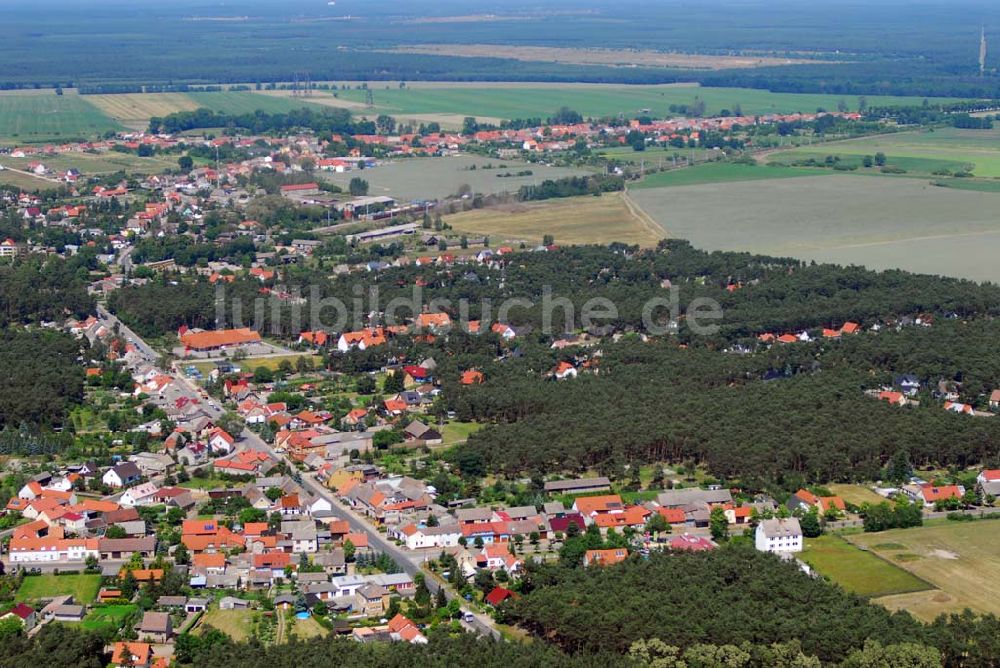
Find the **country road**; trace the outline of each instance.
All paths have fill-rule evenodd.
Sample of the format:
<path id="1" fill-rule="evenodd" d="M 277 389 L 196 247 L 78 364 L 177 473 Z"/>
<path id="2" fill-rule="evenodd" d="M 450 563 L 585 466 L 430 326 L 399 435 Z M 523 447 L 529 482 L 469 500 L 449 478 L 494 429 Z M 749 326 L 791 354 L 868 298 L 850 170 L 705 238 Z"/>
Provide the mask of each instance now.
<path id="1" fill-rule="evenodd" d="M 413 577 L 422 572 L 423 556 L 404 550 L 388 539 L 374 527 L 340 502 L 328 489 L 314 479 L 311 473 L 301 475 L 301 486 L 312 494 L 323 498 L 329 501 L 337 518 L 347 521 L 353 532 L 367 534 L 370 547 L 388 555 L 408 574 Z M 225 410 L 215 399 L 202 397 L 200 388 L 189 378 L 174 369 L 169 371 L 176 381 L 173 385 L 180 395 L 198 403 L 211 417 L 218 418 Z M 107 327 L 112 328 L 116 325 L 129 342 L 134 344 L 147 362 L 155 365 L 160 357 L 150 346 L 103 307 L 98 306 L 98 315 Z M 296 464 L 283 454 L 276 451 L 255 433 L 245 428 L 238 438 L 236 446 L 237 450 L 248 449 L 264 452 L 276 460 L 286 463 L 291 471 L 297 470 Z M 502 636 L 489 616 L 463 608 L 463 613 L 470 613 L 474 616 L 471 622 L 462 622 L 467 628 L 480 634 L 500 640 Z M 433 578 L 427 577 L 426 582 L 431 593 L 435 594 L 440 586 Z M 458 596 L 451 590 L 445 587 L 445 594 L 449 601 Z M 171 393 L 158 400 L 164 402 L 176 399 Z"/>

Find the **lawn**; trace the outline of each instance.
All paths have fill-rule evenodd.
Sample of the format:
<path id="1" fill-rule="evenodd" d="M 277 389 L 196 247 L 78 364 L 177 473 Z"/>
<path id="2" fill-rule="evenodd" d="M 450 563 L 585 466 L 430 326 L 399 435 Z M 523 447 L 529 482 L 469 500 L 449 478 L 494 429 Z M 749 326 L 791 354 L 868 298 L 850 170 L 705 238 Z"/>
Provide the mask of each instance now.
<path id="1" fill-rule="evenodd" d="M 466 423 L 454 421 L 449 421 L 439 428 L 437 427 L 442 435 L 444 447 L 460 443 L 465 442 L 471 434 L 482 428 L 483 424 L 472 422 Z"/>
<path id="2" fill-rule="evenodd" d="M 210 626 L 225 633 L 236 642 L 241 642 L 247 639 L 250 635 L 253 612 L 249 610 L 241 610 L 235 609 L 231 610 L 211 609 L 204 614 L 197 628 L 197 633 L 204 633 L 206 626 Z"/>
<path id="3" fill-rule="evenodd" d="M 88 604 L 96 598 L 100 586 L 101 576 L 96 574 L 74 574 L 72 575 L 45 575 L 25 577 L 16 595 L 16 601 L 24 601 L 41 599 L 72 594 L 75 602 L 81 604 Z"/>
<path id="4" fill-rule="evenodd" d="M 922 527 L 852 535 L 847 540 L 866 548 L 935 586 L 938 590 L 920 595 L 899 596 L 880 601 L 892 607 L 904 607 L 923 619 L 931 619 L 943 612 L 959 611 L 966 607 L 981 613 L 1000 613 L 1000 561 L 997 557 L 997 546 L 1000 542 L 1000 520 L 980 520 L 971 522 L 948 522 Z"/>
<path id="5" fill-rule="evenodd" d="M 122 127 L 81 96 L 69 94 L 58 96 L 49 90 L 46 94 L 28 95 L 0 95 L 0 141 L 13 144 L 77 138 L 91 138 L 109 130 L 118 130 Z"/>
<path id="6" fill-rule="evenodd" d="M 826 486 L 833 494 L 842 497 L 845 502 L 859 506 L 864 503 L 877 504 L 886 500 L 870 489 L 861 485 L 849 484 L 831 484 Z"/>
<path id="7" fill-rule="evenodd" d="M 121 605 L 110 605 L 93 608 L 87 613 L 80 626 L 85 630 L 99 631 L 107 629 L 110 630 L 116 630 L 120 628 L 124 620 L 137 609 L 137 606 L 132 604 L 125 604 Z"/>
<path id="8" fill-rule="evenodd" d="M 521 203 L 495 208 L 474 210 L 445 217 L 445 221 L 457 231 L 473 235 L 489 235 L 492 243 L 500 240 L 523 241 L 530 243 L 540 243 L 546 234 L 552 235 L 556 243 L 570 244 L 609 243 L 615 241 L 652 247 L 663 237 L 662 231 L 640 211 L 632 208 L 630 201 L 617 192 L 597 197 L 588 196 L 550 200 L 538 203 Z"/>
<path id="9" fill-rule="evenodd" d="M 796 168 L 780 166 L 771 166 L 751 165 L 726 162 L 715 162 L 691 167 L 652 173 L 632 188 L 640 189 L 707 184 L 787 178 L 815 175 L 817 171 L 804 168 Z"/>
<path id="10" fill-rule="evenodd" d="M 706 114 L 713 115 L 724 109 L 732 110 L 739 104 L 744 114 L 796 112 L 815 112 L 818 108 L 835 109 L 841 100 L 851 107 L 857 106 L 857 97 L 819 94 L 774 93 L 764 90 L 733 88 L 706 88 L 690 85 L 523 84 L 519 83 L 469 84 L 441 83 L 409 83 L 402 89 L 391 82 L 372 86 L 373 99 L 378 111 L 399 116 L 405 121 L 409 115 L 450 114 L 488 118 L 529 118 L 550 116 L 563 106 L 567 106 L 587 117 L 634 115 L 645 112 L 661 117 L 671 116 L 670 105 L 693 104 L 697 98 L 705 102 Z M 921 104 L 922 98 L 910 97 L 868 96 L 869 106 L 888 104 Z M 338 91 L 339 98 L 350 102 L 365 103 L 365 90 Z"/>
<path id="11" fill-rule="evenodd" d="M 819 573 L 851 592 L 870 597 L 877 597 L 926 590 L 932 588 L 929 584 L 903 569 L 871 553 L 859 549 L 839 536 L 826 535 L 816 538 L 806 539 L 806 548 L 800 557 Z"/>
<path id="12" fill-rule="evenodd" d="M 322 626 L 312 617 L 305 619 L 298 619 L 297 617 L 293 619 L 293 623 L 287 631 L 295 634 L 300 639 L 308 639 L 313 637 L 326 635 L 328 631 Z"/>

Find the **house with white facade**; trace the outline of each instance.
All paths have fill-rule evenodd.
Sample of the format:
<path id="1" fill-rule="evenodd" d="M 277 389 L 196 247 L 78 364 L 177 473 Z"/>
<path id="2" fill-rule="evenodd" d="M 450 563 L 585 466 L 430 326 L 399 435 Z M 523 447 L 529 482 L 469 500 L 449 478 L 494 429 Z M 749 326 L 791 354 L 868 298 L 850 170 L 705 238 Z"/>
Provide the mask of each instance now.
<path id="1" fill-rule="evenodd" d="M 777 553 L 784 553 L 801 552 L 803 548 L 803 535 L 798 518 L 791 517 L 762 520 L 758 525 L 755 534 L 755 546 L 758 551 Z"/>

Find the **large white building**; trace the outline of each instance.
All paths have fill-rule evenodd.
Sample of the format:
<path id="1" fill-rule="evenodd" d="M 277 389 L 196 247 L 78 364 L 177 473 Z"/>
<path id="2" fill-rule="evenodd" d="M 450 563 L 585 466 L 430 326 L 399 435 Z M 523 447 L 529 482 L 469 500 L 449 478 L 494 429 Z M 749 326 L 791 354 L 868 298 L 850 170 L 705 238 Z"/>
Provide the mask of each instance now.
<path id="1" fill-rule="evenodd" d="M 801 552 L 803 548 L 803 536 L 799 520 L 794 518 L 762 520 L 758 525 L 755 534 L 755 546 L 758 551 L 777 553 L 784 553 Z"/>
<path id="2" fill-rule="evenodd" d="M 40 562 L 82 562 L 91 556 L 98 558 L 100 554 L 97 539 L 66 539 L 44 538 L 16 538 L 11 541 L 9 552 L 10 563 Z"/>

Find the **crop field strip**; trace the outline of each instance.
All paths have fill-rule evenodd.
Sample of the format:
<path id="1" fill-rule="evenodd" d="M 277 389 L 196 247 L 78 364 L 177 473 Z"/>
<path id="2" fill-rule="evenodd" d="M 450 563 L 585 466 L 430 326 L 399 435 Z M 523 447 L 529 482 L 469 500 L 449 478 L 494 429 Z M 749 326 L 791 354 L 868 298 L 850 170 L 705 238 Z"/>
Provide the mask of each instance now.
<path id="1" fill-rule="evenodd" d="M 0 95 L 0 141 L 8 143 L 22 143 L 48 141 L 54 142 L 91 137 L 110 130 L 119 130 L 123 127 L 94 105 L 87 101 L 86 97 L 73 94 L 57 95 L 51 90 L 47 94 L 27 95 Z"/>

